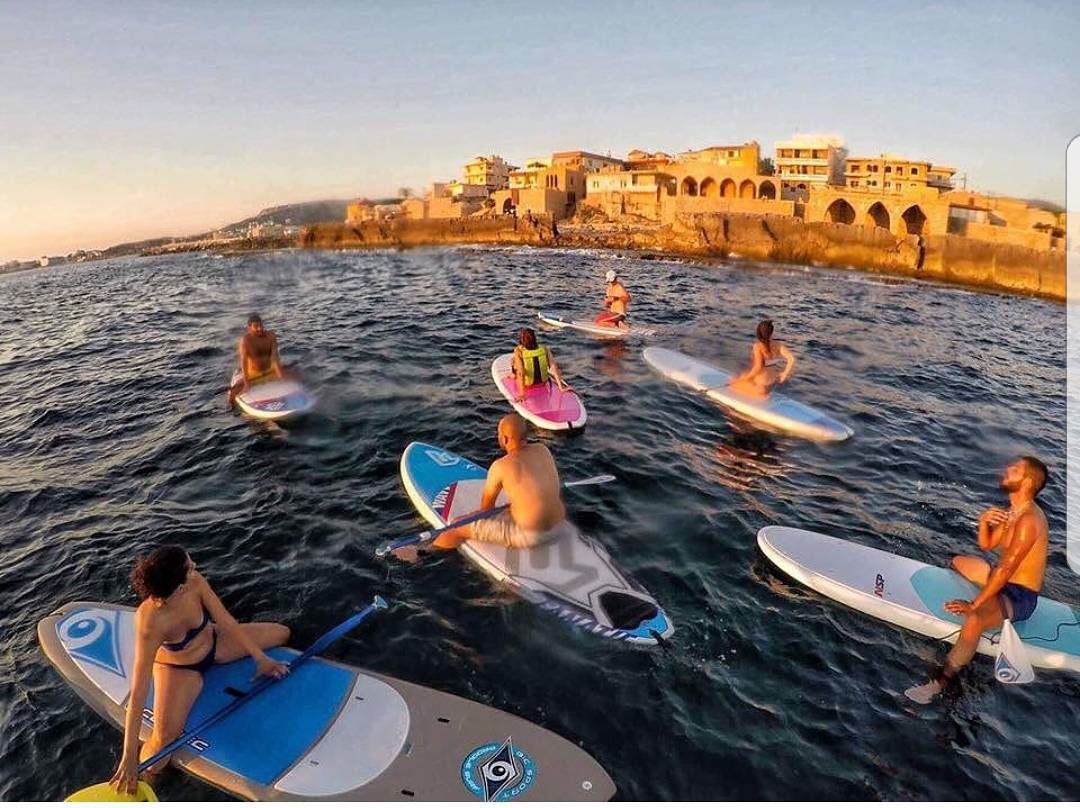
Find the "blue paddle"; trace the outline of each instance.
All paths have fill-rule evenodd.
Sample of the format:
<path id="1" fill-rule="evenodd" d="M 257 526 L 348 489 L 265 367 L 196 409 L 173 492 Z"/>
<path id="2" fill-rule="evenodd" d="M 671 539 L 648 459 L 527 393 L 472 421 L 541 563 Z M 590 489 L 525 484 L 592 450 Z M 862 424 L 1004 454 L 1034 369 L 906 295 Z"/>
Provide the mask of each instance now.
<path id="1" fill-rule="evenodd" d="M 270 677 L 264 677 L 242 695 L 209 716 L 194 728 L 186 732 L 165 746 L 155 754 L 139 764 L 138 771 L 141 772 L 159 762 L 192 741 L 198 734 L 230 714 L 280 680 Z M 298 656 L 288 663 L 287 669 L 291 672 L 361 624 L 376 611 L 387 608 L 388 604 L 382 597 L 377 595 L 371 604 L 324 634 L 320 637 Z M 201 752 L 197 747 L 191 747 L 196 751 Z"/>
<path id="2" fill-rule="evenodd" d="M 444 527 L 431 529 L 400 539 L 383 542 L 375 550 L 376 556 L 381 558 L 386 556 L 398 549 L 412 545 L 429 543 L 445 532 L 490 517 L 507 509 L 509 505 L 502 505 L 491 509 L 474 513 Z M 614 475 L 606 474 L 580 480 L 563 483 L 563 488 L 572 488 L 591 485 L 605 484 L 616 479 Z"/>

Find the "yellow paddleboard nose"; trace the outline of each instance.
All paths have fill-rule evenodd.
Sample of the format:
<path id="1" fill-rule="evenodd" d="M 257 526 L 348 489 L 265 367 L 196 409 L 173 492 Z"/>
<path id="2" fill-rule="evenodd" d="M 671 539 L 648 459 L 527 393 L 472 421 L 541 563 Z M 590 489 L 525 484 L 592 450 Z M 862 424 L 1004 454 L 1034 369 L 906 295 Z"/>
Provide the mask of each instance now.
<path id="1" fill-rule="evenodd" d="M 139 780 L 135 794 L 120 793 L 109 783 L 102 783 L 90 786 L 72 794 L 64 802 L 158 802 L 155 792 L 146 781 Z"/>

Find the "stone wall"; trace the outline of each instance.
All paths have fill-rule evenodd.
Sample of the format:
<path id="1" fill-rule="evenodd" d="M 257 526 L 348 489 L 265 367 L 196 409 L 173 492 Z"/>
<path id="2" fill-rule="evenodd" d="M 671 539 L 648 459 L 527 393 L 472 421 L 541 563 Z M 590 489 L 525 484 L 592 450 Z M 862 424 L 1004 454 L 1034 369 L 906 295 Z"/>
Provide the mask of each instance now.
<path id="1" fill-rule="evenodd" d="M 671 225 L 612 223 L 580 218 L 559 227 L 559 236 L 555 238 L 551 217 L 499 216 L 475 216 L 466 219 L 374 221 L 352 226 L 336 222 L 305 229 L 300 246 L 312 248 L 397 248 L 455 243 L 552 245 L 601 248 L 704 257 L 740 257 L 753 260 L 825 266 L 902 275 L 974 287 L 1065 299 L 1065 253 L 1041 251 L 1014 245 L 980 241 L 953 235 L 925 236 L 897 236 L 880 227 L 804 221 L 795 217 L 708 213 L 679 215 Z"/>

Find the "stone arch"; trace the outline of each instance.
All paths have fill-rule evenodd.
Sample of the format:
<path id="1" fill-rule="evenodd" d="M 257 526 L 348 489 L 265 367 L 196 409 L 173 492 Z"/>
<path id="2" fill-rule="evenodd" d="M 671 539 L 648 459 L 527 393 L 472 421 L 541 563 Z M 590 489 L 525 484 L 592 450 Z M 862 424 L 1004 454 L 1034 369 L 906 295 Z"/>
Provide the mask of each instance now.
<path id="1" fill-rule="evenodd" d="M 725 178 L 721 184 L 720 191 L 721 198 L 735 198 L 737 195 L 737 187 L 734 181 L 730 178 Z"/>
<path id="2" fill-rule="evenodd" d="M 748 198 L 752 199 L 756 197 L 756 189 L 752 180 L 746 178 L 739 186 L 739 198 Z"/>
<path id="3" fill-rule="evenodd" d="M 855 223 L 855 210 L 845 199 L 838 198 L 830 204 L 825 213 L 825 219 L 829 222 L 849 225 Z"/>
<path id="4" fill-rule="evenodd" d="M 514 204 L 511 198 L 505 199 L 503 204 L 502 209 L 503 214 L 509 214 L 513 213 L 514 208 Z"/>
<path id="5" fill-rule="evenodd" d="M 691 176 L 687 176 L 682 180 L 681 187 L 681 194 L 685 196 L 698 196 L 698 187 L 696 182 Z"/>
<path id="6" fill-rule="evenodd" d="M 890 229 L 890 214 L 881 202 L 875 202 L 869 208 L 866 215 L 866 222 L 867 226 L 882 228 L 888 230 Z"/>
<path id="7" fill-rule="evenodd" d="M 927 218 L 925 214 L 918 205 L 913 205 L 903 212 L 901 219 L 905 225 L 907 233 L 911 235 L 922 235 L 925 233 Z"/>
<path id="8" fill-rule="evenodd" d="M 707 177 L 701 181 L 699 188 L 699 195 L 703 197 L 715 197 L 719 196 L 719 190 L 716 181 L 711 177 Z"/>
<path id="9" fill-rule="evenodd" d="M 758 196 L 763 199 L 776 199 L 776 188 L 772 181 L 766 180 L 761 182 L 758 192 Z"/>

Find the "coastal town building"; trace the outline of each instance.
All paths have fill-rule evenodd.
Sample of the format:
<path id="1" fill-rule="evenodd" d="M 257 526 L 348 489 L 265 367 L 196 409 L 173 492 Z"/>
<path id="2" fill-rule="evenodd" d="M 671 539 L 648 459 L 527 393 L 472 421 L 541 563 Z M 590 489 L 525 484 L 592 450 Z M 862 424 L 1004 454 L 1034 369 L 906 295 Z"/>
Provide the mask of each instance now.
<path id="1" fill-rule="evenodd" d="M 580 169 L 587 173 L 602 170 L 606 168 L 623 168 L 623 161 L 613 157 L 582 151 L 565 151 L 553 153 L 551 157 L 551 166 L 565 166 Z"/>
<path id="2" fill-rule="evenodd" d="M 554 222 L 571 216 L 576 207 L 587 196 L 586 181 L 587 172 L 608 168 L 622 168 L 622 160 L 583 151 L 554 152 L 550 158 L 538 157 L 527 160 L 522 168 L 510 172 L 508 187 L 493 194 L 494 212 L 504 214 L 514 213 L 550 216 Z"/>
<path id="3" fill-rule="evenodd" d="M 509 184 L 509 174 L 517 168 L 511 165 L 498 155 L 478 156 L 465 164 L 462 177 L 462 184 L 470 186 L 482 186 L 486 188 L 488 193 L 507 188 Z"/>
<path id="4" fill-rule="evenodd" d="M 836 136 L 828 135 L 796 133 L 789 140 L 777 142 L 775 147 L 774 166 L 775 175 L 779 178 L 782 197 L 806 201 L 811 187 L 829 184 L 844 185 L 844 163 L 847 153 L 842 139 Z"/>
<path id="5" fill-rule="evenodd" d="M 740 170 L 756 174 L 759 168 L 760 158 L 760 147 L 756 140 L 737 145 L 712 146 L 697 150 L 692 150 L 679 153 L 678 162 L 697 162 L 714 164 L 735 170 Z"/>
<path id="6" fill-rule="evenodd" d="M 853 157 L 845 159 L 844 174 L 844 185 L 849 188 L 871 189 L 886 194 L 907 194 L 927 187 L 942 190 L 952 190 L 952 178 L 957 169 L 933 164 L 927 161 L 914 160 L 887 154 L 882 154 L 876 157 Z"/>
<path id="7" fill-rule="evenodd" d="M 626 167 L 631 170 L 638 170 L 661 169 L 671 164 L 677 159 L 673 156 L 661 151 L 655 152 L 650 152 L 638 149 L 634 149 L 628 153 L 626 161 Z"/>
<path id="8" fill-rule="evenodd" d="M 676 177 L 670 173 L 653 168 L 637 169 L 623 169 L 613 167 L 586 175 L 586 194 L 583 205 L 603 212 L 608 218 L 616 220 L 623 217 L 632 216 L 658 222 L 662 217 L 663 197 L 676 195 Z"/>

